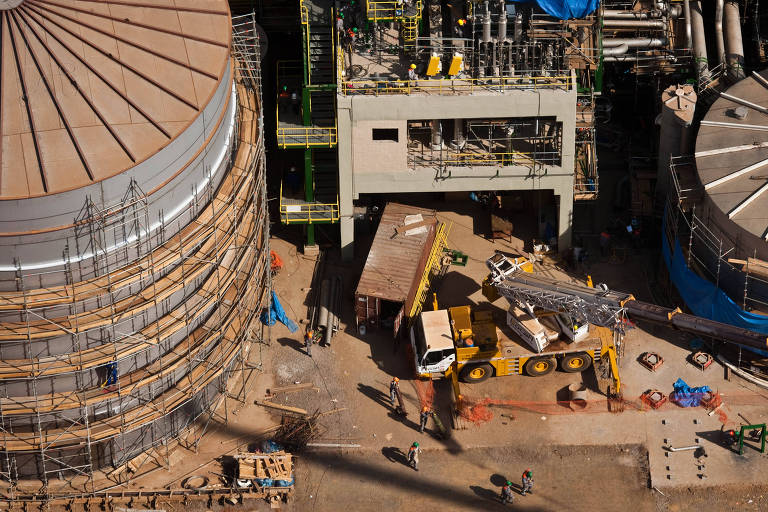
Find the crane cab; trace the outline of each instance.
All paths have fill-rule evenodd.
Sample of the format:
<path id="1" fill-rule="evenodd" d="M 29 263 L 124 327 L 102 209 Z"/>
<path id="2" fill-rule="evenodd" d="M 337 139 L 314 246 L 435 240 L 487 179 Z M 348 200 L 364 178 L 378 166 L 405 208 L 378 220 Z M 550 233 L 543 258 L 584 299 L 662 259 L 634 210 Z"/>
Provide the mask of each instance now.
<path id="1" fill-rule="evenodd" d="M 411 344 L 413 349 L 416 369 L 419 376 L 430 378 L 434 376 L 443 376 L 456 360 L 456 353 L 454 345 L 450 319 L 447 310 L 423 311 L 416 324 L 412 327 L 410 332 Z"/>

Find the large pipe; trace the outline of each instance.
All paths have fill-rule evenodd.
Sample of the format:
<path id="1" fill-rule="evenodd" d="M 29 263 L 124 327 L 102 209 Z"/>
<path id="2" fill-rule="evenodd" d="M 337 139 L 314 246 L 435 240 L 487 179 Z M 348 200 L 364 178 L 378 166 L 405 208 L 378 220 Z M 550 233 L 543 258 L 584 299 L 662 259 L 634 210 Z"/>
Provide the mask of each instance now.
<path id="1" fill-rule="evenodd" d="M 667 23 L 664 19 L 656 20 L 645 20 L 623 19 L 603 19 L 603 26 L 609 28 L 628 28 L 626 29 L 645 28 L 650 29 L 650 28 L 663 30 L 667 27 Z"/>
<path id="2" fill-rule="evenodd" d="M 626 62 L 630 63 L 635 62 L 660 61 L 677 62 L 677 58 L 673 55 L 649 55 L 645 56 L 627 55 L 611 55 L 603 57 L 605 62 Z"/>
<path id="3" fill-rule="evenodd" d="M 653 18 L 661 18 L 661 12 L 657 11 L 633 11 L 611 10 L 606 9 L 603 13 L 603 18 L 606 19 L 638 19 L 637 20 Z"/>
<path id="4" fill-rule="evenodd" d="M 726 37 L 726 58 L 729 76 L 734 80 L 738 80 L 744 78 L 744 73 L 743 69 L 744 61 L 744 54 L 741 31 L 739 9 L 738 3 L 730 1 L 725 4 L 724 13 Z"/>
<path id="5" fill-rule="evenodd" d="M 662 37 L 658 38 L 615 38 L 603 39 L 603 47 L 612 47 L 625 46 L 635 48 L 654 48 L 667 46 L 670 43 L 666 37 Z"/>
<path id="6" fill-rule="evenodd" d="M 706 42 L 703 19 L 701 9 L 701 5 L 699 1 L 694 1 L 691 7 L 691 22 L 693 37 L 693 50 L 698 79 L 709 75 L 708 62 L 707 57 Z"/>
<path id="7" fill-rule="evenodd" d="M 627 44 L 620 44 L 622 45 L 605 47 L 603 49 L 603 54 L 604 58 L 609 56 L 624 55 L 628 51 L 629 47 Z"/>
<path id="8" fill-rule="evenodd" d="M 717 63 L 725 66 L 725 53 L 723 33 L 723 18 L 724 0 L 716 0 L 715 19 L 715 39 L 717 51 Z"/>
<path id="9" fill-rule="evenodd" d="M 501 43 L 505 42 L 507 38 L 507 14 L 502 4 L 502 8 L 500 12 L 497 30 L 498 31 L 497 38 L 498 42 Z"/>
<path id="10" fill-rule="evenodd" d="M 685 19 L 686 41 L 687 48 L 692 49 L 692 41 L 691 18 L 691 12 L 689 0 L 684 0 L 683 7 L 684 15 Z"/>

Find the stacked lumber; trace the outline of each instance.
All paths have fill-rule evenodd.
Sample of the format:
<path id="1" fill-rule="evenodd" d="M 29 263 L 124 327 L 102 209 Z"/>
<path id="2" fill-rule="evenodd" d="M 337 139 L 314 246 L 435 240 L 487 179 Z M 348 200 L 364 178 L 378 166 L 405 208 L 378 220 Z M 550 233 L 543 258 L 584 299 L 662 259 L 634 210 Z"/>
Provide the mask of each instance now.
<path id="1" fill-rule="evenodd" d="M 234 456 L 238 463 L 238 474 L 240 479 L 256 480 L 289 481 L 293 481 L 293 462 L 291 454 L 281 450 L 267 454 L 240 453 Z"/>

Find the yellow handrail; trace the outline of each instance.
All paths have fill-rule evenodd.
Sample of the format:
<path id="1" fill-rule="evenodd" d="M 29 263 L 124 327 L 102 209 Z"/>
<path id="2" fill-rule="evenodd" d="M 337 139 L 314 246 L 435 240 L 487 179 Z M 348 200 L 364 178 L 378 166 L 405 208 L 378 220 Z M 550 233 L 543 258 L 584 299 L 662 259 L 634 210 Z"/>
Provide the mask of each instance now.
<path id="1" fill-rule="evenodd" d="M 368 21 L 401 21 L 410 18 L 406 13 L 404 6 L 399 6 L 397 0 L 366 0 L 366 10 Z M 417 16 L 420 16 L 422 12 L 422 0 L 416 0 Z M 400 16 L 396 15 L 398 10 L 400 10 Z"/>
<path id="2" fill-rule="evenodd" d="M 441 160 L 448 165 L 464 165 L 468 164 L 475 165 L 512 165 L 520 162 L 533 163 L 535 159 L 536 153 L 513 152 L 507 153 L 493 153 L 489 154 L 467 153 L 455 153 L 449 154 L 447 158 Z"/>
<path id="3" fill-rule="evenodd" d="M 280 217 L 286 216 L 282 223 L 288 224 L 295 223 L 336 222 L 340 219 L 339 210 L 339 203 L 338 194 L 335 203 L 305 202 L 291 205 L 283 203 L 283 184 L 281 180 L 280 189 Z M 295 215 L 302 215 L 297 219 L 289 219 L 288 214 Z"/>
<path id="4" fill-rule="evenodd" d="M 464 78 L 425 79 L 415 80 L 389 79 L 375 80 L 368 79 L 351 81 L 341 80 L 341 93 L 345 95 L 379 95 L 425 93 L 430 94 L 442 94 L 471 93 L 477 91 L 492 91 L 522 89 L 570 89 L 574 83 L 571 75 L 558 75 L 553 76 L 519 77 Z"/>
<path id="5" fill-rule="evenodd" d="M 276 133 L 278 146 L 283 148 L 290 147 L 334 147 L 337 143 L 337 127 L 317 127 L 313 126 L 299 127 L 290 127 L 282 128 L 278 126 Z"/>
<path id="6" fill-rule="evenodd" d="M 452 224 L 446 228 L 446 224 L 440 223 L 419 283 L 408 318 L 409 323 L 420 313 L 429 288 L 430 279 L 432 271 L 439 268 L 443 253 L 443 248 L 447 247 L 447 238 Z"/>

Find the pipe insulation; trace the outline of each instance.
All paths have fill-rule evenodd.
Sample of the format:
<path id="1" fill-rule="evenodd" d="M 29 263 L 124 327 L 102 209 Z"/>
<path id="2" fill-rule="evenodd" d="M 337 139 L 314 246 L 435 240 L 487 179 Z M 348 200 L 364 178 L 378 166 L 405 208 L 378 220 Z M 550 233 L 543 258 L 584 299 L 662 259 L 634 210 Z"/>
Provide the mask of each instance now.
<path id="1" fill-rule="evenodd" d="M 701 4 L 698 0 L 691 4 L 691 23 L 693 38 L 693 50 L 697 74 L 699 78 L 709 75 L 708 63 L 707 56 L 706 41 L 703 18 L 701 8 Z"/>
<path id="2" fill-rule="evenodd" d="M 631 19 L 642 20 L 652 18 L 661 18 L 661 12 L 657 11 L 632 11 L 612 10 L 606 9 L 603 13 L 603 19 Z"/>
<path id="3" fill-rule="evenodd" d="M 716 0 L 715 15 L 715 38 L 718 64 L 725 66 L 725 52 L 723 32 L 723 20 L 724 0 Z"/>
<path id="4" fill-rule="evenodd" d="M 625 55 L 629 48 L 628 44 L 622 44 L 617 46 L 603 47 L 603 55 L 604 57 L 620 55 Z"/>
<path id="5" fill-rule="evenodd" d="M 691 21 L 691 17 L 690 0 L 684 0 L 683 5 L 683 11 L 685 20 L 686 42 L 687 48 L 692 48 L 692 38 Z"/>
<path id="6" fill-rule="evenodd" d="M 606 62 L 625 62 L 632 63 L 637 62 L 639 63 L 651 61 L 667 61 L 672 63 L 677 62 L 677 58 L 673 55 L 639 55 L 641 56 L 633 55 L 608 55 L 604 56 L 603 60 Z"/>
<path id="7" fill-rule="evenodd" d="M 744 62 L 744 54 L 740 22 L 739 5 L 735 2 L 730 1 L 725 4 L 724 8 L 726 59 L 729 76 L 733 79 L 738 80 L 744 78 L 744 72 L 743 68 Z"/>
<path id="8" fill-rule="evenodd" d="M 624 46 L 635 48 L 652 48 L 665 47 L 670 43 L 666 37 L 662 37 L 658 38 L 611 38 L 603 39 L 603 47 L 616 47 L 626 45 Z"/>
<path id="9" fill-rule="evenodd" d="M 632 29 L 656 29 L 663 30 L 667 28 L 667 23 L 665 19 L 651 20 L 618 19 L 603 19 L 603 26 L 607 28 L 615 28 L 619 29 L 623 28 Z"/>

